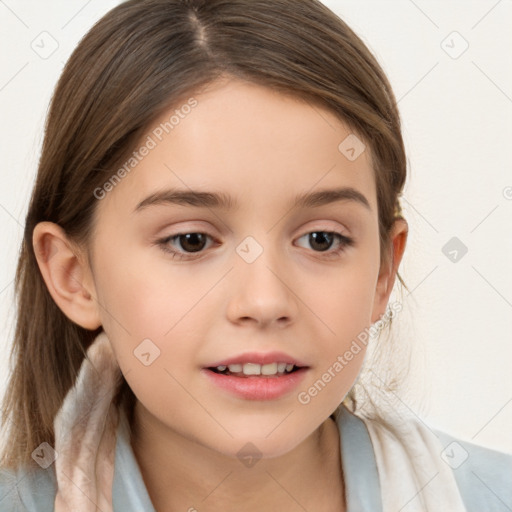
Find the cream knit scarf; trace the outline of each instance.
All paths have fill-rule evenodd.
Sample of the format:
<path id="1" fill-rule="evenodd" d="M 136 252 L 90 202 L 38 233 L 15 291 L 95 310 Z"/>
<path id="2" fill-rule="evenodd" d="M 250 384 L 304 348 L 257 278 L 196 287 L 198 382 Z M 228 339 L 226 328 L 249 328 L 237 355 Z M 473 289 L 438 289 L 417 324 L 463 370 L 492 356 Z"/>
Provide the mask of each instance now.
<path id="1" fill-rule="evenodd" d="M 121 373 L 106 334 L 101 332 L 87 351 L 87 357 L 82 364 L 75 385 L 68 393 L 55 419 L 55 448 L 58 454 L 56 462 L 57 492 L 55 500 L 55 512 L 113 512 L 112 495 L 116 441 L 116 432 L 119 419 L 119 412 L 112 402 L 121 382 Z M 442 447 L 434 434 L 424 425 L 413 417 L 408 421 L 396 421 L 395 434 L 376 422 L 371 422 L 362 417 L 368 429 L 375 453 L 382 494 L 383 512 L 441 512 L 466 512 L 452 472 L 440 456 Z"/>
<path id="2" fill-rule="evenodd" d="M 55 439 L 55 449 L 58 455 L 56 461 L 57 492 L 55 500 L 55 512 L 112 512 L 112 489 L 114 473 L 116 434 L 119 417 L 119 412 L 112 402 L 121 380 L 121 373 L 106 334 L 102 331 L 87 350 L 87 357 L 82 364 L 75 385 L 68 393 L 54 421 Z"/>

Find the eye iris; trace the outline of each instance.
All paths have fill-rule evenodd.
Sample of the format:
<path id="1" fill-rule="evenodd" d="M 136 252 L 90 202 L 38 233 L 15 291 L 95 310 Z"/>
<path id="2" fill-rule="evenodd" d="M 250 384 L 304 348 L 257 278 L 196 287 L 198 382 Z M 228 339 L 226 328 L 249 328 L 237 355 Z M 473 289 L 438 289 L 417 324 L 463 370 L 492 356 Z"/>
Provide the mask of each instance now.
<path id="1" fill-rule="evenodd" d="M 199 251 L 203 249 L 206 243 L 206 236 L 201 233 L 189 233 L 179 236 L 180 244 L 183 249 L 188 252 L 195 252 Z"/>
<path id="2" fill-rule="evenodd" d="M 332 244 L 333 240 L 333 234 L 325 232 L 314 232 L 309 234 L 310 242 L 312 247 L 315 248 L 315 244 L 317 244 L 317 249 L 320 251 L 324 251 L 330 248 Z"/>

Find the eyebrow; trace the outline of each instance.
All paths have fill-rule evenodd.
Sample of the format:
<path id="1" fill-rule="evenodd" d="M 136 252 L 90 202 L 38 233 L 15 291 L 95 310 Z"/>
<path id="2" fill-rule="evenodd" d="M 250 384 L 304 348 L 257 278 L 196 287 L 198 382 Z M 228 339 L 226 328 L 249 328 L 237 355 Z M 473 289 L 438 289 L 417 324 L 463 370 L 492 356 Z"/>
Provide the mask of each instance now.
<path id="1" fill-rule="evenodd" d="M 224 193 L 177 189 L 169 189 L 156 192 L 150 195 L 140 202 L 135 208 L 134 213 L 138 212 L 154 205 L 172 204 L 221 209 L 236 209 L 238 205 L 237 201 L 227 194 Z M 342 187 L 340 188 L 319 190 L 311 193 L 301 194 L 296 195 L 293 200 L 293 206 L 296 208 L 314 208 L 340 201 L 353 202 L 361 205 L 370 211 L 372 210 L 368 200 L 362 193 L 351 187 Z"/>

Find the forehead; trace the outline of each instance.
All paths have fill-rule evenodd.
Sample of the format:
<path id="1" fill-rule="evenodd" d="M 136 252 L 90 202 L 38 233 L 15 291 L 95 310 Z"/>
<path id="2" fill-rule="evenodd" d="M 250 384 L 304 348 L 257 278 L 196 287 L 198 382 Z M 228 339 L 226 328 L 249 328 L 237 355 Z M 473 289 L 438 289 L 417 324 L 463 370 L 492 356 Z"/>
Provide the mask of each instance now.
<path id="1" fill-rule="evenodd" d="M 102 208 L 115 205 L 117 209 L 132 210 L 149 194 L 167 187 L 189 188 L 225 192 L 235 199 L 235 203 L 268 205 L 274 201 L 281 203 L 304 192 L 343 185 L 357 189 L 367 197 L 372 210 L 376 210 L 375 187 L 371 160 L 370 149 L 331 111 L 300 99 L 278 93 L 268 88 L 234 79 L 225 79 L 211 84 L 199 94 L 187 98 L 167 111 L 151 125 L 135 149 L 139 153 L 129 170 L 102 202 Z"/>

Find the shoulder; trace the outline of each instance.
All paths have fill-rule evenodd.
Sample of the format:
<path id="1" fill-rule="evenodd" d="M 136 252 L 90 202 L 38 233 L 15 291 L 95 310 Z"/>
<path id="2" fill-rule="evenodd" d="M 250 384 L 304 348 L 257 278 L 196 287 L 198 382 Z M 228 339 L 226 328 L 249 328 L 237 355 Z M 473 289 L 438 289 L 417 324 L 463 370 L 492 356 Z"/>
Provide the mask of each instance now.
<path id="1" fill-rule="evenodd" d="M 415 468 L 419 473 L 437 471 L 453 477 L 453 483 L 467 512 L 512 512 L 512 454 L 480 446 L 428 425 L 413 415 L 409 416 L 405 413 L 399 416 L 400 421 L 394 419 L 394 413 L 386 417 L 386 423 L 374 418 L 370 419 L 342 411 L 343 425 L 346 432 L 357 431 L 358 436 L 351 439 L 359 446 L 369 443 L 362 430 L 368 430 L 373 454 L 363 456 L 373 459 L 376 450 L 385 461 L 382 468 L 378 467 L 379 479 L 385 478 L 387 484 L 393 483 L 393 478 L 400 473 L 397 468 L 405 453 L 404 467 Z M 441 494 L 446 488 L 447 480 L 433 480 Z M 350 429 L 344 426 L 350 419 Z"/>
<path id="2" fill-rule="evenodd" d="M 451 467 L 461 495 L 468 512 L 503 512 L 512 510 L 512 454 L 491 449 L 460 439 L 440 430 L 433 429 L 442 446 L 441 458 Z"/>
<path id="3" fill-rule="evenodd" d="M 0 468 L 0 510 L 8 512 L 21 510 L 21 504 L 18 492 L 16 474 L 14 471 Z"/>
<path id="4" fill-rule="evenodd" d="M 3 512 L 33 512 L 44 510 L 53 510 L 56 489 L 54 473 L 51 466 L 47 469 L 39 468 L 33 468 L 13 470 L 13 469 L 0 468 L 0 510 Z"/>

